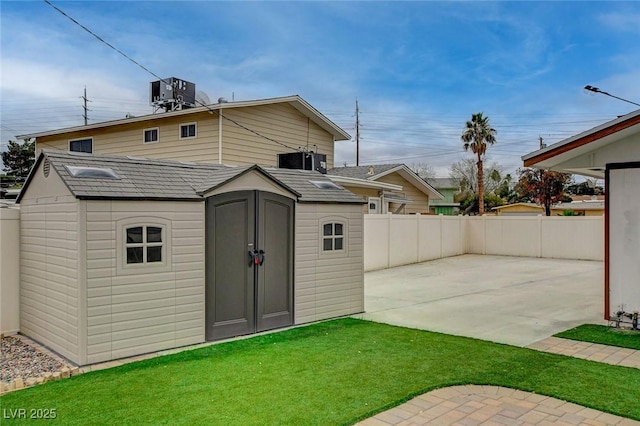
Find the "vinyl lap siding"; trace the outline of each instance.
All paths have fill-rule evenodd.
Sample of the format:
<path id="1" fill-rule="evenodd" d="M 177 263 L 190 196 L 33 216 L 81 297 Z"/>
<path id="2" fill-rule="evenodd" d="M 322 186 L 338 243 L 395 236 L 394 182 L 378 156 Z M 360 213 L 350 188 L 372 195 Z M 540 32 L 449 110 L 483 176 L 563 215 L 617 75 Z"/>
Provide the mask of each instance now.
<path id="1" fill-rule="evenodd" d="M 21 278 L 20 311 L 21 332 L 42 343 L 74 362 L 79 362 L 80 345 L 79 336 L 78 238 L 78 203 L 71 195 L 36 199 L 24 198 L 21 204 Z"/>
<path id="2" fill-rule="evenodd" d="M 357 313 L 364 311 L 363 254 L 363 215 L 360 205 L 332 205 L 298 204 L 296 212 L 295 299 L 295 323 L 298 324 Z M 338 257 L 326 256 L 321 253 L 321 223 L 327 218 L 346 218 L 348 232 L 348 247 L 347 254 Z"/>
<path id="3" fill-rule="evenodd" d="M 272 105 L 222 110 L 224 115 L 237 122 L 287 146 L 284 146 L 254 134 L 228 120 L 223 120 L 223 160 L 224 164 L 243 165 L 258 164 L 268 166 L 277 166 L 277 154 L 281 153 L 296 152 L 299 147 L 306 147 L 319 153 L 327 155 L 328 168 L 333 167 L 333 156 L 334 146 L 333 137 L 291 106 L 287 104 Z"/>
<path id="4" fill-rule="evenodd" d="M 93 152 L 99 154 L 123 155 L 183 161 L 218 163 L 218 117 L 207 113 L 191 116 L 168 117 L 164 119 L 130 124 L 106 129 L 96 129 L 49 137 L 38 138 L 37 145 L 38 152 L 42 149 L 55 149 L 68 151 L 68 140 L 93 137 Z M 180 124 L 197 122 L 197 134 L 195 138 L 179 139 Z M 159 128 L 159 142 L 143 144 L 143 131 L 148 128 Z"/>
<path id="5" fill-rule="evenodd" d="M 428 196 L 419 190 L 412 184 L 397 173 L 391 173 L 376 180 L 379 182 L 389 183 L 402 186 L 402 192 L 407 198 L 412 200 L 413 203 L 405 205 L 404 214 L 419 213 L 429 213 L 429 200 Z M 397 204 L 392 203 L 390 211 L 398 207 Z"/>
<path id="6" fill-rule="evenodd" d="M 37 138 L 37 154 L 42 149 L 68 150 L 69 140 L 93 137 L 93 153 L 134 156 L 204 163 L 218 163 L 219 117 L 215 114 L 204 112 L 111 127 Z M 223 115 L 236 122 L 282 144 L 277 143 L 255 134 L 226 119 L 222 119 L 223 163 L 230 165 L 257 165 L 277 167 L 277 154 L 297 151 L 299 147 L 306 147 L 319 153 L 326 154 L 329 168 L 333 167 L 333 157 L 334 145 L 333 136 L 325 131 L 287 103 L 270 105 L 223 109 Z M 195 138 L 179 139 L 179 125 L 193 122 L 197 123 L 197 134 Z M 159 142 L 143 144 L 143 129 L 159 127 Z"/>
<path id="7" fill-rule="evenodd" d="M 204 338 L 204 203 L 101 201 L 89 201 L 87 205 L 87 307 L 88 329 L 87 362 L 92 363 L 202 342 Z M 171 265 L 170 271 L 147 272 L 132 274 L 117 274 L 117 261 L 121 248 L 116 247 L 117 221 L 132 217 L 156 217 L 171 221 L 171 252 L 168 259 Z"/>

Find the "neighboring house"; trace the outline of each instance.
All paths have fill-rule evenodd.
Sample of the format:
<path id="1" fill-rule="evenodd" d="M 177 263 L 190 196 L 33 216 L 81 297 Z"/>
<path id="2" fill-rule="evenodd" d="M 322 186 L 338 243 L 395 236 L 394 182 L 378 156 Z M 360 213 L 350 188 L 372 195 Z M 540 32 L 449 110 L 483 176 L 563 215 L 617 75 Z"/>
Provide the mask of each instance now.
<path id="1" fill-rule="evenodd" d="M 434 188 L 443 196 L 443 199 L 429 199 L 429 205 L 430 211 L 435 214 L 452 215 L 458 215 L 461 204 L 454 201 L 454 195 L 460 192 L 460 185 L 458 179 L 446 178 L 432 178 L 427 180 L 431 185 Z"/>
<path id="2" fill-rule="evenodd" d="M 640 263 L 640 198 L 637 193 L 640 186 L 640 109 L 542 149 L 523 156 L 524 166 L 548 169 L 580 174 L 605 180 L 605 319 L 620 310 L 629 313 L 640 310 Z"/>
<path id="3" fill-rule="evenodd" d="M 213 164 L 246 165 L 258 164 L 263 166 L 278 167 L 278 154 L 306 151 L 326 155 L 326 168 L 333 167 L 335 141 L 350 140 L 350 135 L 328 119 L 298 95 L 285 97 L 246 101 L 226 102 L 170 112 L 166 112 L 105 122 L 18 136 L 18 138 L 36 138 L 36 156 L 43 149 L 135 156 Z"/>
<path id="4" fill-rule="evenodd" d="M 551 206 L 551 216 L 563 215 L 565 211 L 570 211 L 577 215 L 586 216 L 603 216 L 605 210 L 604 201 L 574 201 L 576 202 L 560 203 Z M 543 207 L 534 203 L 514 203 L 495 207 L 493 209 L 500 216 L 531 216 L 546 215 Z"/>
<path id="5" fill-rule="evenodd" d="M 373 214 L 380 213 L 411 214 L 420 213 L 429 214 L 429 201 L 435 199 L 440 201 L 444 197 L 434 188 L 404 164 L 389 164 L 385 165 L 358 166 L 354 167 L 339 167 L 328 170 L 328 177 L 368 202 L 364 212 Z"/>
<path id="6" fill-rule="evenodd" d="M 265 168 L 258 166 L 239 167 L 44 150 L 40 153 L 20 195 L 21 263 L 20 331 L 80 365 L 85 365 L 150 352 L 362 312 L 364 308 L 362 199 L 333 183 L 325 175 L 312 171 Z"/>

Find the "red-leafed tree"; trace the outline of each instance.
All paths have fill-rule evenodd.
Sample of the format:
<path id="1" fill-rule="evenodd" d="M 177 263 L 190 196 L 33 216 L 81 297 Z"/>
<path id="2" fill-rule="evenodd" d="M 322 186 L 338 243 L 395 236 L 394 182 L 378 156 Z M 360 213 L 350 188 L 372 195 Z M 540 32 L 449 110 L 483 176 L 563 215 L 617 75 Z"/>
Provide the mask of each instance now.
<path id="1" fill-rule="evenodd" d="M 527 199 L 539 205 L 544 207 L 546 216 L 551 216 L 551 205 L 561 202 L 566 186 L 572 182 L 572 175 L 565 173 L 554 171 L 531 169 L 521 169 L 518 183 L 516 186 L 516 191 L 521 199 Z"/>

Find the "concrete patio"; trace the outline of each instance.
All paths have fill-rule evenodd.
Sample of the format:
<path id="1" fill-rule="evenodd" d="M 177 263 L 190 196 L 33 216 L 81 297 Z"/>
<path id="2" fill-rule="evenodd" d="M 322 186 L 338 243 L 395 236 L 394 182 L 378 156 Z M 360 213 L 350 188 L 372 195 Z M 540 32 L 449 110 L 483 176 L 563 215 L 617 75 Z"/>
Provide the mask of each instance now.
<path id="1" fill-rule="evenodd" d="M 604 324 L 603 315 L 603 262 L 557 259 L 478 255 L 466 255 L 365 273 L 365 313 L 357 317 L 385 323 L 434 331 L 520 346 L 527 346 L 561 331 L 586 323 Z"/>

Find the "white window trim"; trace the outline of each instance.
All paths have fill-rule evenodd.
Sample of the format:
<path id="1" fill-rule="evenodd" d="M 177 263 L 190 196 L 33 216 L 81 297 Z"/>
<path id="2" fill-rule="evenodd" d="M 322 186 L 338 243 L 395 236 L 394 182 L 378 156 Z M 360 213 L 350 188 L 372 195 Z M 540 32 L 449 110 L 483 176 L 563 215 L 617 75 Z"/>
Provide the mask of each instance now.
<path id="1" fill-rule="evenodd" d="M 71 151 L 71 143 L 73 142 L 86 140 L 90 140 L 91 142 L 91 153 L 95 152 L 94 151 L 94 138 L 92 137 L 87 137 L 83 138 L 79 138 L 68 140 L 68 152 L 75 152 L 89 154 L 89 153 L 82 152 L 78 151 Z"/>
<path id="2" fill-rule="evenodd" d="M 197 137 L 198 131 L 197 126 L 197 122 L 191 122 L 189 123 L 181 123 L 179 126 L 179 139 L 192 139 Z M 181 132 L 182 127 L 187 126 L 191 126 L 189 125 L 194 125 L 195 127 L 195 132 L 194 136 L 192 136 L 182 137 L 182 130 Z"/>
<path id="3" fill-rule="evenodd" d="M 172 232 L 170 220 L 164 218 L 147 216 L 141 216 L 122 219 L 116 222 L 116 275 L 126 275 L 167 272 L 172 271 L 171 248 Z M 147 227 L 158 227 L 162 229 L 162 262 L 140 263 L 127 264 L 127 255 L 126 230 L 136 226 Z"/>
<path id="4" fill-rule="evenodd" d="M 340 216 L 332 216 L 328 217 L 324 217 L 319 220 L 318 234 L 319 240 L 318 239 L 319 257 L 323 258 L 338 257 L 347 257 L 348 253 L 349 237 L 348 239 L 349 227 L 348 229 L 349 223 L 348 218 Z M 343 248 L 339 250 L 324 250 L 324 225 L 329 224 L 338 223 L 343 226 Z"/>
<path id="5" fill-rule="evenodd" d="M 159 127 L 153 127 L 155 128 L 151 128 L 143 129 L 143 135 L 142 140 L 143 144 L 151 144 L 158 143 L 160 139 L 160 134 Z M 145 135 L 147 131 L 152 131 L 155 130 L 157 131 L 157 140 L 153 141 L 148 141 L 150 142 L 145 141 Z"/>

